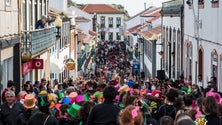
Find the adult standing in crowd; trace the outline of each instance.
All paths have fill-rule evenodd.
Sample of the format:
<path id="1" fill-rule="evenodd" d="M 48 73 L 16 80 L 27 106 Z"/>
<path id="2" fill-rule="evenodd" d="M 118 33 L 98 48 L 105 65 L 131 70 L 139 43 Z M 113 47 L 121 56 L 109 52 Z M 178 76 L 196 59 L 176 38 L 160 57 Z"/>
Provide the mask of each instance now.
<path id="1" fill-rule="evenodd" d="M 14 91 L 15 87 L 14 82 L 11 80 L 10 79 L 7 83 L 7 88 L 4 89 L 2 93 L 2 101 L 3 103 L 6 102 L 5 93 L 10 90 Z"/>
<path id="2" fill-rule="evenodd" d="M 92 110 L 87 121 L 86 125 L 118 125 L 117 119 L 118 115 L 118 114 L 120 110 L 118 107 L 113 104 L 113 100 L 114 100 L 117 94 L 117 93 L 116 89 L 112 86 L 107 86 L 104 90 L 103 95 L 105 100 L 104 103 L 96 105 Z"/>
<path id="3" fill-rule="evenodd" d="M 58 121 L 55 117 L 50 114 L 49 110 L 50 102 L 49 104 L 47 94 L 41 94 L 43 95 L 39 95 L 37 101 L 38 99 L 38 105 L 39 111 L 35 114 L 32 116 L 31 117 L 29 120 L 28 125 L 59 125 Z"/>
<path id="4" fill-rule="evenodd" d="M 5 103 L 1 105 L 0 118 L 0 125 L 12 125 L 16 124 L 14 122 L 16 121 L 16 117 L 25 110 L 24 109 L 24 108 L 20 102 L 16 102 L 15 99 L 15 95 L 14 91 L 10 90 L 9 90 L 5 93 L 5 97 L 6 101 Z"/>
<path id="5" fill-rule="evenodd" d="M 33 111 L 35 107 L 36 100 L 34 95 L 32 94 L 27 94 L 25 97 L 23 106 L 24 106 L 25 109 L 24 112 L 20 113 L 16 119 L 16 125 L 27 125 L 28 123 L 29 118 L 32 116 Z"/>

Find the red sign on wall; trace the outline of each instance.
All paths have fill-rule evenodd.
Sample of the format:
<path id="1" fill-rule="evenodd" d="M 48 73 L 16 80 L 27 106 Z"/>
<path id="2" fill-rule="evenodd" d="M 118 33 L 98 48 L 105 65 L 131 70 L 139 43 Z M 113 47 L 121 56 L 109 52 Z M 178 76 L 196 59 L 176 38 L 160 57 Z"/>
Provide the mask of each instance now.
<path id="1" fill-rule="evenodd" d="M 27 73 L 32 70 L 32 61 L 28 61 L 30 62 L 23 63 L 22 66 L 22 75 L 23 75 Z"/>
<path id="2" fill-rule="evenodd" d="M 43 69 L 43 59 L 33 59 L 33 69 Z"/>
<path id="3" fill-rule="evenodd" d="M 30 61 L 22 64 L 22 75 L 24 75 L 33 69 L 43 69 L 43 61 L 44 63 L 43 59 L 34 59 Z"/>

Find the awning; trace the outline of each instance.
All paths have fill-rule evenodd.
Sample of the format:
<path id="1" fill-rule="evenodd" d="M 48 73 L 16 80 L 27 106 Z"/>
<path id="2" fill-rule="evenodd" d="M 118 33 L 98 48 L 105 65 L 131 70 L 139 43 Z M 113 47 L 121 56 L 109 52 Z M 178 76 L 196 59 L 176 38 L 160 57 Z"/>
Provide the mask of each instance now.
<path id="1" fill-rule="evenodd" d="M 64 70 L 64 65 L 63 61 L 59 60 L 55 58 L 50 58 L 50 72 L 53 73 L 62 73 Z"/>

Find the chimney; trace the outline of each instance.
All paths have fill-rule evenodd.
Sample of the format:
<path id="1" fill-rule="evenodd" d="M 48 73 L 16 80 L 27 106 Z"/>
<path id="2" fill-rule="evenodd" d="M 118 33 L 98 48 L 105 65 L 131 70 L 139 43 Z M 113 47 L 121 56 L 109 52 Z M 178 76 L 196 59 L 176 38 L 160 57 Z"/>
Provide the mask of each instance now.
<path id="1" fill-rule="evenodd" d="M 146 10 L 146 2 L 144 2 L 144 10 Z"/>

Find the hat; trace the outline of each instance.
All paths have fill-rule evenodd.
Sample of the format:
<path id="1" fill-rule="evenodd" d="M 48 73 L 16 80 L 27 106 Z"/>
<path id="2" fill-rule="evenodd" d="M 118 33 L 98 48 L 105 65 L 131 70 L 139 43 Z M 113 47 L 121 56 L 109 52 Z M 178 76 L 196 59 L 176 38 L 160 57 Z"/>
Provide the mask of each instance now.
<path id="1" fill-rule="evenodd" d="M 76 95 L 75 102 L 77 103 L 81 103 L 79 102 L 85 101 L 84 96 L 82 95 L 78 95 L 77 97 Z"/>
<path id="2" fill-rule="evenodd" d="M 72 104 L 70 98 L 69 97 L 66 97 L 62 98 L 61 104 L 62 103 L 63 104 L 67 104 L 71 105 Z"/>
<path id="3" fill-rule="evenodd" d="M 132 87 L 135 83 L 131 80 L 129 80 L 127 84 L 128 84 L 129 87 Z"/>
<path id="4" fill-rule="evenodd" d="M 59 93 L 59 99 L 63 99 L 61 98 L 65 97 L 65 94 L 63 93 Z"/>
<path id="5" fill-rule="evenodd" d="M 25 97 L 23 106 L 27 109 L 30 109 L 34 107 L 36 102 L 36 100 L 33 94 L 27 94 Z"/>
<path id="6" fill-rule="evenodd" d="M 186 86 L 182 86 L 180 90 L 184 92 L 188 92 L 187 91 L 188 88 Z"/>
<path id="7" fill-rule="evenodd" d="M 51 101 L 55 101 L 53 102 L 57 103 L 58 97 L 56 94 L 52 93 L 48 94 L 48 100 Z"/>
<path id="8" fill-rule="evenodd" d="M 128 85 L 123 85 L 125 86 L 120 87 L 118 91 L 120 92 L 120 94 L 126 91 L 129 91 L 130 89 Z"/>
<path id="9" fill-rule="evenodd" d="M 51 109 L 55 107 L 56 103 L 53 101 L 51 101 L 50 104 L 49 108 Z"/>
<path id="10" fill-rule="evenodd" d="M 78 94 L 77 92 L 71 92 L 69 95 L 70 98 L 74 98 L 79 95 Z"/>
<path id="11" fill-rule="evenodd" d="M 97 91 L 92 95 L 98 99 L 102 97 L 103 96 L 103 92 Z"/>
<path id="12" fill-rule="evenodd" d="M 151 95 L 159 99 L 162 99 L 162 96 L 161 91 L 157 90 L 153 90 L 153 91 Z"/>
<path id="13" fill-rule="evenodd" d="M 41 107 L 48 106 L 51 104 L 48 102 L 48 98 L 47 94 L 42 94 L 40 95 L 39 95 L 37 99 L 38 101 L 38 106 Z"/>
<path id="14" fill-rule="evenodd" d="M 81 107 L 80 106 L 76 104 L 72 104 L 72 106 L 68 109 L 67 110 L 68 114 L 74 118 L 77 116 L 77 112 Z"/>
<path id="15" fill-rule="evenodd" d="M 48 94 L 46 90 L 43 90 L 39 92 L 39 95 L 46 94 Z"/>
<path id="16" fill-rule="evenodd" d="M 59 104 L 59 103 L 55 105 L 56 110 L 60 111 L 60 108 L 62 104 Z"/>
<path id="17" fill-rule="evenodd" d="M 85 94 L 83 95 L 84 97 L 85 102 L 86 101 L 90 101 L 90 99 L 88 95 L 89 94 Z"/>
<path id="18" fill-rule="evenodd" d="M 20 99 L 25 99 L 25 97 L 27 94 L 28 93 L 24 91 L 20 91 L 22 92 L 19 92 L 19 95 Z"/>

